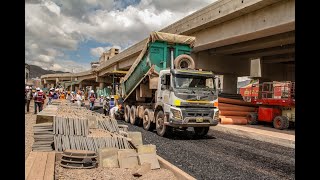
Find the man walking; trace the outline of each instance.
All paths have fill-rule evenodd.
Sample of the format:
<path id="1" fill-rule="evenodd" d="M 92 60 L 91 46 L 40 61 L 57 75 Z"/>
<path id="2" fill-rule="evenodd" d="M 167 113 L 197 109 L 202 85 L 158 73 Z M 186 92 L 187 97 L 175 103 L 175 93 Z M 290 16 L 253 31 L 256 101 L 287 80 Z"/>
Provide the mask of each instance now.
<path id="1" fill-rule="evenodd" d="M 27 112 L 29 112 L 30 101 L 32 100 L 32 92 L 30 87 L 28 85 L 26 88 L 26 100 Z"/>
<path id="2" fill-rule="evenodd" d="M 43 103 L 45 98 L 44 93 L 39 90 L 42 90 L 38 87 L 37 86 L 36 91 L 33 97 L 35 102 L 35 109 L 34 114 L 37 114 L 37 109 L 38 107 L 40 113 L 42 110 L 42 103 Z"/>

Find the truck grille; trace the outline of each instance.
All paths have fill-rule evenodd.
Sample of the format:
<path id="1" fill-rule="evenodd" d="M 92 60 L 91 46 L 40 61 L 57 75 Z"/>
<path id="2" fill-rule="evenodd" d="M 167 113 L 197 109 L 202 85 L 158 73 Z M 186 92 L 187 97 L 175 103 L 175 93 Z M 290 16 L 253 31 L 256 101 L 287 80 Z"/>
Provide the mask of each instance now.
<path id="1" fill-rule="evenodd" d="M 187 116 L 190 117 L 190 116 L 193 117 L 202 117 L 210 115 L 209 114 L 209 113 L 195 112 L 187 112 Z"/>

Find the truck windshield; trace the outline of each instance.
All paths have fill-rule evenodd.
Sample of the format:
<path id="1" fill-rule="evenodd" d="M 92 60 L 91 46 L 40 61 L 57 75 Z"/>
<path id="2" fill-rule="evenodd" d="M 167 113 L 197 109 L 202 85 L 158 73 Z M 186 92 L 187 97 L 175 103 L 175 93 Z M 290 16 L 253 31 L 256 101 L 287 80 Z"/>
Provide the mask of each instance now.
<path id="1" fill-rule="evenodd" d="M 190 89 L 188 88 L 197 89 L 204 89 L 213 90 L 215 89 L 213 77 L 199 76 L 191 76 L 181 75 L 178 75 L 174 76 L 174 88 L 183 89 Z"/>

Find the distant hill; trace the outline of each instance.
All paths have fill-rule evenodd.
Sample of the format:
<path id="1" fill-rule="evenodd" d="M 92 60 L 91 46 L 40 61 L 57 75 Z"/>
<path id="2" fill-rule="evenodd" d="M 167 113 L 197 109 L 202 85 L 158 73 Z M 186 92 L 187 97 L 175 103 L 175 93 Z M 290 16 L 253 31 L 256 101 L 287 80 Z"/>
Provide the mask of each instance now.
<path id="1" fill-rule="evenodd" d="M 34 78 L 39 77 L 39 79 L 42 75 L 49 74 L 64 73 L 69 73 L 67 72 L 57 71 L 49 70 L 45 70 L 40 67 L 35 65 L 30 65 L 29 63 L 30 69 L 30 78 Z"/>

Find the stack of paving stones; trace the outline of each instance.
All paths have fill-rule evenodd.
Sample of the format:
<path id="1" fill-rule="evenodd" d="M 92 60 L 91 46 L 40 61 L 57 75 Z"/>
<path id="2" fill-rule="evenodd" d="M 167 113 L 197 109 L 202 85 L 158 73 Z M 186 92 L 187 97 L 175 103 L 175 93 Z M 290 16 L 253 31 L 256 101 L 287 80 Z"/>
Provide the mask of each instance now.
<path id="1" fill-rule="evenodd" d="M 32 146 L 32 150 L 35 151 L 52 151 L 53 149 L 52 145 L 54 140 L 53 129 L 53 123 L 43 123 L 39 124 L 35 124 L 33 127 L 34 136 L 34 142 Z"/>
<path id="2" fill-rule="evenodd" d="M 142 140 L 141 132 L 128 132 L 128 138 L 130 138 L 135 149 L 129 149 L 107 148 L 100 148 L 98 152 L 98 160 L 99 166 L 103 167 L 112 168 L 119 168 L 134 169 L 141 166 L 141 167 L 146 165 L 150 167 L 150 169 L 159 169 L 160 167 L 156 152 L 156 146 L 151 144 L 143 145 Z"/>
<path id="3" fill-rule="evenodd" d="M 85 169 L 94 168 L 96 167 L 97 159 L 96 160 L 97 156 L 96 153 L 94 151 L 76 150 L 72 150 L 68 149 L 63 152 L 62 155 L 60 163 L 61 166 L 66 168 Z"/>
<path id="4" fill-rule="evenodd" d="M 54 120 L 53 126 L 55 150 L 60 152 L 68 149 L 81 150 L 88 150 L 98 152 L 99 148 L 114 147 L 120 149 L 131 149 L 132 147 L 127 138 L 121 135 L 118 126 L 117 121 L 101 115 L 82 108 L 74 107 L 67 105 L 60 105 L 58 109 L 57 114 Z M 109 135 L 105 135 L 90 137 L 89 129 L 100 129 L 106 131 Z"/>

